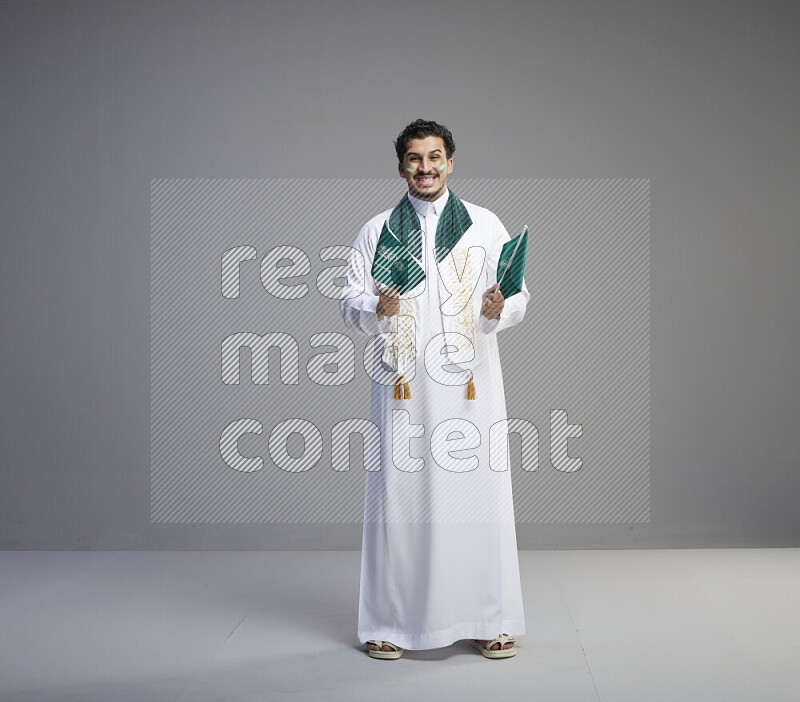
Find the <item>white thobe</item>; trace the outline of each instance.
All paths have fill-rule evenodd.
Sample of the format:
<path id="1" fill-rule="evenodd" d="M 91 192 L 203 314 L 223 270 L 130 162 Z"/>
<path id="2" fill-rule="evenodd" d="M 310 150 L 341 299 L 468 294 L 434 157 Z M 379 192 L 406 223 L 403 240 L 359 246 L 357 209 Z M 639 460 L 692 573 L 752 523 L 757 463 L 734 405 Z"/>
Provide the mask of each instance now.
<path id="1" fill-rule="evenodd" d="M 372 381 L 370 419 L 380 428 L 380 455 L 376 449 L 368 455 L 357 633 L 359 641 L 385 640 L 411 650 L 440 648 L 461 639 L 492 639 L 503 633 L 521 637 L 525 628 L 506 434 L 492 433 L 492 462 L 490 467 L 490 427 L 507 419 L 502 375 L 496 333 L 521 321 L 529 298 L 527 287 L 507 299 L 499 319 L 489 320 L 480 313 L 483 292 L 494 284 L 501 247 L 511 238 L 499 219 L 487 209 L 463 201 L 473 223 L 453 250 L 481 246 L 487 254 L 471 301 L 477 333 L 485 335 L 485 360 L 472 370 L 477 399 L 466 399 L 466 385 L 446 385 L 431 377 L 425 367 L 426 342 L 443 331 L 440 294 L 434 248 L 437 222 L 450 194 L 447 189 L 433 204 L 408 195 L 425 231 L 423 261 L 426 278 L 416 330 L 417 359 L 414 377 L 408 374 L 411 399 L 395 400 L 394 385 Z M 392 318 L 377 319 L 376 309 L 380 293 L 370 272 L 381 228 L 392 212 L 391 208 L 371 219 L 358 234 L 350 260 L 340 310 L 346 326 L 357 333 L 371 336 L 390 331 Z M 466 420 L 446 434 L 451 446 L 441 436 L 432 444 L 431 435 L 439 424 L 456 419 Z M 380 352 L 373 353 L 373 371 L 378 367 Z M 470 449 L 458 449 L 453 433 Z M 399 454 L 410 455 L 400 467 Z"/>

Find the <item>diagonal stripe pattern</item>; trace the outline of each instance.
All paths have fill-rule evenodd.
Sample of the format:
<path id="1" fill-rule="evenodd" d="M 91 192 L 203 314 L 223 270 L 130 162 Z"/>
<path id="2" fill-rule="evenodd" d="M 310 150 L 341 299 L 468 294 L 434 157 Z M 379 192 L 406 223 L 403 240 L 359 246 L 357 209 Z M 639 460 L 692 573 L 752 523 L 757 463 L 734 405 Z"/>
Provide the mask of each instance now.
<path id="1" fill-rule="evenodd" d="M 369 378 L 363 370 L 366 338 L 345 339 L 336 296 L 353 240 L 365 221 L 398 202 L 404 191 L 396 179 L 158 179 L 151 182 L 151 521 L 166 523 L 360 522 L 364 517 L 364 465 L 371 465 L 380 450 L 380 434 L 369 418 Z M 447 181 L 461 199 L 488 207 L 514 234 L 529 224 L 525 278 L 531 297 L 524 322 L 499 334 L 508 412 L 508 442 L 482 437 L 500 447 L 496 471 L 509 464 L 513 479 L 516 522 L 629 523 L 650 521 L 650 185 L 647 179 L 451 179 Z"/>

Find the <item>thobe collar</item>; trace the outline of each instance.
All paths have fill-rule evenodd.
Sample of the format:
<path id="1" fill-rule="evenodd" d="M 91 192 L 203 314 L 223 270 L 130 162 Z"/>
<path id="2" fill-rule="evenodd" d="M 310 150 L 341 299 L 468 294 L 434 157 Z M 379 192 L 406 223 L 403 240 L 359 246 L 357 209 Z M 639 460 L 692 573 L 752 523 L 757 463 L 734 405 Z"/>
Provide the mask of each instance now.
<path id="1" fill-rule="evenodd" d="M 422 217 L 429 215 L 433 211 L 438 216 L 440 216 L 448 200 L 450 193 L 449 188 L 445 188 L 445 192 L 438 198 L 434 201 L 423 200 L 415 197 L 408 193 L 408 198 L 418 215 Z"/>

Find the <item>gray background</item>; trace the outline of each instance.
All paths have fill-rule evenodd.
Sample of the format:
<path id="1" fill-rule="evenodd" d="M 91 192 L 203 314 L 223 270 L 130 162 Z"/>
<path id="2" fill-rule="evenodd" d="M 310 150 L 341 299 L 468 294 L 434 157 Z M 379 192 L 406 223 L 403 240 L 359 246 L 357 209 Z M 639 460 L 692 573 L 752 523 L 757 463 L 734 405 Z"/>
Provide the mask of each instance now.
<path id="1" fill-rule="evenodd" d="M 396 172 L 391 141 L 404 124 L 420 115 L 446 123 L 457 138 L 454 178 L 650 178 L 651 187 L 652 403 L 651 522 L 635 524 L 520 524 L 520 548 L 797 545 L 800 528 L 796 499 L 800 489 L 798 330 L 798 94 L 797 10 L 788 3 L 570 2 L 516 3 L 218 2 L 17 2 L 0 4 L 2 163 L 2 463 L 0 546 L 9 549 L 214 549 L 359 548 L 360 524 L 150 524 L 150 181 L 155 178 L 383 178 Z"/>

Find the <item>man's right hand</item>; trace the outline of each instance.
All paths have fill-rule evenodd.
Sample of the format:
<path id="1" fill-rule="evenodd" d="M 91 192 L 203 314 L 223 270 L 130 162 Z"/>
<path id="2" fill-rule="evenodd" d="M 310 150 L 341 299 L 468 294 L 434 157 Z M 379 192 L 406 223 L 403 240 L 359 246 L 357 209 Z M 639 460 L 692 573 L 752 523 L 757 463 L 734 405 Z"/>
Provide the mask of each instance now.
<path id="1" fill-rule="evenodd" d="M 377 318 L 381 320 L 385 317 L 390 317 L 398 313 L 400 305 L 399 294 L 397 291 L 392 288 L 387 288 L 386 293 L 380 292 L 380 298 L 376 307 Z"/>

